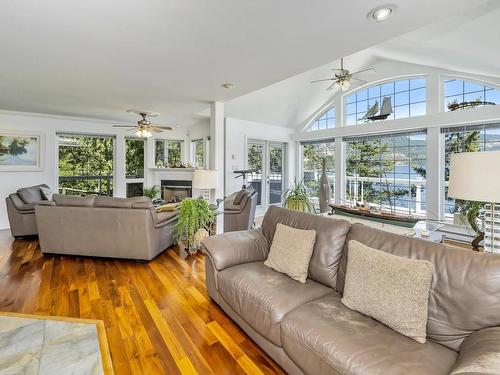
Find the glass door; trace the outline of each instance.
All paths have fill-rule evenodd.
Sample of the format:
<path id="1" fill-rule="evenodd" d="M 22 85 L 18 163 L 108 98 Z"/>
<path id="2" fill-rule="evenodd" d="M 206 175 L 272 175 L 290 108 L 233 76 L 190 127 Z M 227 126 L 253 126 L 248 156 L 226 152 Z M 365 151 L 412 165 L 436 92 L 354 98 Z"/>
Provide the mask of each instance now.
<path id="1" fill-rule="evenodd" d="M 247 169 L 253 171 L 247 175 L 247 182 L 248 186 L 252 186 L 257 194 L 257 206 L 262 206 L 263 188 L 262 180 L 263 182 L 264 149 L 265 143 L 258 141 L 252 141 L 248 143 L 247 162 Z"/>
<path id="2" fill-rule="evenodd" d="M 268 146 L 268 172 L 267 176 L 268 196 L 269 200 L 268 201 L 269 205 L 281 204 L 284 186 L 285 154 L 285 145 L 283 144 L 270 143 Z"/>
<path id="3" fill-rule="evenodd" d="M 285 144 L 258 140 L 252 140 L 248 142 L 247 153 L 247 166 L 252 172 L 248 174 L 247 181 L 248 185 L 253 187 L 257 194 L 257 205 L 260 209 L 265 210 L 271 205 L 281 204 L 285 178 L 285 165 L 286 155 Z"/>

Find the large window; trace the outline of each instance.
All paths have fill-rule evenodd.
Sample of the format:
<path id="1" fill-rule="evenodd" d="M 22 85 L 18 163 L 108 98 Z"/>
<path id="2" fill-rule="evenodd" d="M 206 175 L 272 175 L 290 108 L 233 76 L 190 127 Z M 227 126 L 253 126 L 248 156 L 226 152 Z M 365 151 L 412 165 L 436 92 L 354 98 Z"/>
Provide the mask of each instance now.
<path id="1" fill-rule="evenodd" d="M 170 168 L 180 166 L 182 162 L 182 149 L 183 141 L 175 140 L 155 140 L 155 166 L 159 168 Z"/>
<path id="2" fill-rule="evenodd" d="M 406 79 L 393 81 L 375 85 L 348 95 L 345 100 L 346 119 L 346 125 L 352 125 L 369 122 L 364 116 L 370 108 L 377 104 L 378 110 L 377 115 L 382 109 L 382 104 L 385 99 L 390 99 L 392 111 L 387 118 L 388 120 L 412 117 L 426 114 L 426 81 L 423 77 L 422 78 Z"/>
<path id="3" fill-rule="evenodd" d="M 450 106 L 467 102 L 477 102 L 479 106 L 485 106 L 484 102 L 500 104 L 500 90 L 485 85 L 480 83 L 457 79 L 448 79 L 444 81 L 444 88 L 445 96 L 444 105 L 446 112 L 451 110 Z"/>
<path id="4" fill-rule="evenodd" d="M 335 107 L 331 107 L 326 111 L 324 112 L 315 120 L 312 123 L 308 128 L 307 131 L 314 131 L 326 129 L 333 128 L 335 127 L 335 123 L 336 113 Z"/>
<path id="5" fill-rule="evenodd" d="M 144 148 L 145 143 L 144 139 L 137 139 L 135 138 L 131 139 L 127 138 L 125 141 L 125 151 L 126 163 L 125 161 L 126 177 L 128 179 L 140 179 L 144 178 L 144 157 L 145 159 Z"/>
<path id="6" fill-rule="evenodd" d="M 204 140 L 202 139 L 198 139 L 196 140 L 192 140 L 191 143 L 191 152 L 192 164 L 194 168 L 198 169 L 202 169 L 206 167 L 205 160 L 205 153 Z"/>
<path id="7" fill-rule="evenodd" d="M 490 124 L 488 125 L 464 126 L 447 128 L 443 128 L 442 132 L 444 136 L 445 148 L 445 158 L 444 162 L 445 168 L 445 218 L 452 219 L 458 208 L 454 199 L 448 196 L 448 186 L 451 154 L 456 153 L 469 152 L 496 151 L 500 151 L 500 124 Z M 499 173 L 496 171 L 488 171 L 485 173 Z"/>
<path id="8" fill-rule="evenodd" d="M 94 136 L 71 134 L 58 134 L 58 150 L 59 190 L 61 194 L 78 195 L 86 195 L 91 194 L 104 195 L 113 196 L 113 167 L 114 145 L 114 138 L 107 136 Z"/>
<path id="9" fill-rule="evenodd" d="M 393 213 L 401 213 L 426 216 L 426 135 L 425 131 L 418 132 L 353 138 L 345 138 L 346 148 L 346 200 L 352 204 L 369 204 L 370 208 Z"/>
<path id="10" fill-rule="evenodd" d="M 319 207 L 319 183 L 322 173 L 322 167 L 323 159 L 326 159 L 326 167 L 327 175 L 330 185 L 333 199 L 334 195 L 334 183 L 335 179 L 334 168 L 334 164 L 335 144 L 333 140 L 321 140 L 323 141 L 303 142 L 302 145 L 303 174 L 303 180 L 308 190 L 309 195 L 314 199 L 315 205 Z"/>

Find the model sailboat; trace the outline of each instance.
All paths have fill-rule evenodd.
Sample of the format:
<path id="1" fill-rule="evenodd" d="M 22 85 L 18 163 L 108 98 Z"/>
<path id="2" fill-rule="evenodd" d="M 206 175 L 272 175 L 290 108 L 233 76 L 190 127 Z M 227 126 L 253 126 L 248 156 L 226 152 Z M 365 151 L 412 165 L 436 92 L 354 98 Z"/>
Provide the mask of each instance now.
<path id="1" fill-rule="evenodd" d="M 358 120 L 361 120 L 369 121 L 383 120 L 387 119 L 388 116 L 393 113 L 391 101 L 391 97 L 384 97 L 382 103 L 381 109 L 379 114 L 378 111 L 378 101 L 376 101 L 363 117 Z"/>

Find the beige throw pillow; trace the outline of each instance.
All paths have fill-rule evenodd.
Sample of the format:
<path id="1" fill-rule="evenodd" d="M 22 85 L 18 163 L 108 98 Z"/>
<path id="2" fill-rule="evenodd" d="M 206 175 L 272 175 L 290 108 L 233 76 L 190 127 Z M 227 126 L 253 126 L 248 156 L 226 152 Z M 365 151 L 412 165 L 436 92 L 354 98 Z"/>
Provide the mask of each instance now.
<path id="1" fill-rule="evenodd" d="M 302 230 L 294 228 L 278 223 L 268 257 L 264 263 L 267 266 L 279 272 L 283 273 L 300 282 L 305 283 L 307 279 L 309 264 L 313 251 L 316 238 L 316 230 Z"/>
<path id="2" fill-rule="evenodd" d="M 373 249 L 352 239 L 349 243 L 348 256 L 344 293 L 342 303 L 350 309 L 360 312 L 381 322 L 398 332 L 421 343 L 426 343 L 426 328 L 428 312 L 428 299 L 432 279 L 433 265 L 428 261 L 404 258 Z"/>

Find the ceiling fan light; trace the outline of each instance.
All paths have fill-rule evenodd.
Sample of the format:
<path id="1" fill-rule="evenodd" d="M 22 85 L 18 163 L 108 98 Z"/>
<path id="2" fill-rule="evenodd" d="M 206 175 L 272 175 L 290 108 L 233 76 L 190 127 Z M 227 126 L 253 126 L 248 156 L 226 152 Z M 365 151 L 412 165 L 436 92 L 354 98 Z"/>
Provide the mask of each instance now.
<path id="1" fill-rule="evenodd" d="M 350 81 L 346 80 L 342 82 L 342 89 L 343 91 L 347 91 L 350 87 Z"/>
<path id="2" fill-rule="evenodd" d="M 145 138 L 148 138 L 152 136 L 152 135 L 151 131 L 147 130 L 146 129 L 143 133 Z"/>
<path id="3" fill-rule="evenodd" d="M 142 137 L 142 130 L 137 130 L 138 131 L 134 134 L 138 137 Z"/>

